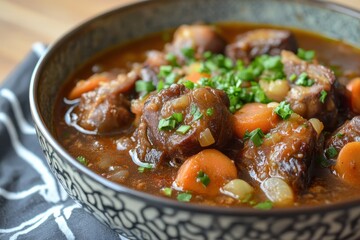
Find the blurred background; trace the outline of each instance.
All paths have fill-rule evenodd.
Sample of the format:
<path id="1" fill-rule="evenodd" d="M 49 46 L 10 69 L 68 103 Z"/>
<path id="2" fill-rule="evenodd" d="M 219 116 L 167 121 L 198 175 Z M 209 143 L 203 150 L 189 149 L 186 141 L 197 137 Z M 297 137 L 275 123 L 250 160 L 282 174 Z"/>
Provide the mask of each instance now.
<path id="1" fill-rule="evenodd" d="M 115 7 L 128 4 L 138 0 L 76 0 L 56 0 L 52 1 L 42 0 L 0 0 L 0 29 L 1 33 L 0 48 L 0 84 L 10 72 L 25 56 L 30 49 L 34 42 L 38 42 L 51 43 L 63 34 L 75 26 L 89 18 Z M 330 1 L 354 8 L 360 9 L 360 0 L 334 0 Z"/>

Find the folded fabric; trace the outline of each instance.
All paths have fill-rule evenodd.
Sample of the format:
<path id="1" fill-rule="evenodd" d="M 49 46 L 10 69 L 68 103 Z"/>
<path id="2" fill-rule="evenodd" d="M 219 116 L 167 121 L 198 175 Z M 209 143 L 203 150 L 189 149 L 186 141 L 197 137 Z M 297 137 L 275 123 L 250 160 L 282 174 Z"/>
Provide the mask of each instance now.
<path id="1" fill-rule="evenodd" d="M 29 85 L 32 73 L 45 47 L 43 44 L 36 44 L 33 49 L 11 74 L 0 88 L 0 217 L 0 239 L 116 239 L 120 238 L 117 234 L 99 222 L 71 199 L 55 179 L 48 167 L 41 150 L 32 123 L 29 104 Z"/>

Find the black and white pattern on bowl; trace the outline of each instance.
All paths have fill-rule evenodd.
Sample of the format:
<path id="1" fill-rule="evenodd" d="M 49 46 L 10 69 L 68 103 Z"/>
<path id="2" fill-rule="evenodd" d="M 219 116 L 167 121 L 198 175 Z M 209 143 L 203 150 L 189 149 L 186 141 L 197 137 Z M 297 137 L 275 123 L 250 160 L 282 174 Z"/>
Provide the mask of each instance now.
<path id="1" fill-rule="evenodd" d="M 40 143 L 52 171 L 71 197 L 80 203 L 99 220 L 128 239 L 290 239 L 360 239 L 360 206 L 347 204 L 341 207 L 329 207 L 328 211 L 315 209 L 311 210 L 267 213 L 224 209 L 224 212 L 217 211 L 207 211 L 203 208 L 194 206 L 186 207 L 185 204 L 171 203 L 167 200 L 161 201 L 157 197 L 153 200 L 131 190 L 110 183 L 102 184 L 108 181 L 100 178 L 70 157 L 49 134 L 53 128 L 52 117 L 55 95 L 67 77 L 88 59 L 109 47 L 146 34 L 178 26 L 183 23 L 191 23 L 197 21 L 213 22 L 222 21 L 236 21 L 265 23 L 309 29 L 335 38 L 342 39 L 359 46 L 360 32 L 360 18 L 346 15 L 337 11 L 325 8 L 321 5 L 299 1 L 269 0 L 227 0 L 223 1 L 209 0 L 194 1 L 186 0 L 184 1 L 156 1 L 146 2 L 123 9 L 116 10 L 92 20 L 66 36 L 52 47 L 39 66 L 33 80 L 34 93 L 42 119 L 33 113 Z M 36 107 L 35 102 L 31 99 L 33 111 Z"/>
<path id="2" fill-rule="evenodd" d="M 360 205 L 350 208 L 319 213 L 308 211 L 304 214 L 274 215 L 250 215 L 242 214 L 238 216 L 224 215 L 184 210 L 147 202 L 124 192 L 117 192 L 100 184 L 93 179 L 78 171 L 62 159 L 41 133 L 37 128 L 40 143 L 50 167 L 54 174 L 71 197 L 80 203 L 99 220 L 113 229 L 123 236 L 129 239 L 235 239 L 335 239 L 360 239 Z"/>

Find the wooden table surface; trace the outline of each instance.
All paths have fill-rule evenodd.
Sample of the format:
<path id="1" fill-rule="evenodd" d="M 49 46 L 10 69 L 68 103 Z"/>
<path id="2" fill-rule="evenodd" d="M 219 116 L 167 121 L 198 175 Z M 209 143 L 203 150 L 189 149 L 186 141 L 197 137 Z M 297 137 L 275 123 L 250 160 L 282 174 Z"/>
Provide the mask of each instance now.
<path id="1" fill-rule="evenodd" d="M 49 1 L 45 0 L 0 0 L 0 28 L 1 32 L 0 51 L 0 84 L 10 72 L 25 56 L 35 42 L 41 42 L 50 43 L 79 23 L 95 15 L 110 9 L 116 6 L 124 5 L 136 1 L 136 0 L 66 0 L 53 0 Z M 360 10 L 360 0 L 331 0 L 334 2 L 340 3 Z"/>

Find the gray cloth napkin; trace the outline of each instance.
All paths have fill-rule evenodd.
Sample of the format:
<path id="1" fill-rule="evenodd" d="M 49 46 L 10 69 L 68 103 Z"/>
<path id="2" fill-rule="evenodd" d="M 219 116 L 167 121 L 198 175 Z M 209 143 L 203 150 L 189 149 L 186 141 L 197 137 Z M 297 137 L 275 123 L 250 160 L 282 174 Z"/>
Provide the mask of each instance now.
<path id="1" fill-rule="evenodd" d="M 29 96 L 28 92 L 31 75 L 37 62 L 46 49 L 45 45 L 39 43 L 34 45 L 33 49 L 8 77 L 0 88 L 0 239 L 116 239 L 120 238 L 117 234 L 99 222 L 72 200 L 58 183 L 48 167 L 39 145 L 32 122 L 29 105 Z"/>

